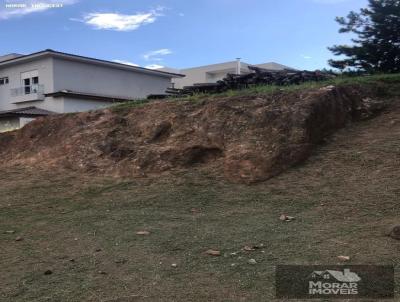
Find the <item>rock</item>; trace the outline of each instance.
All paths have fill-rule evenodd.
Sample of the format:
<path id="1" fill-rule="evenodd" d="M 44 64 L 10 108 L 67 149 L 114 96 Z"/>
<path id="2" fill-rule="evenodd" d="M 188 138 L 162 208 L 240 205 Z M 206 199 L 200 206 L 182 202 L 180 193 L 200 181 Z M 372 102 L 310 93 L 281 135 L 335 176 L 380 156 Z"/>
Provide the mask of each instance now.
<path id="1" fill-rule="evenodd" d="M 295 219 L 295 217 L 286 215 L 287 214 L 282 214 L 279 219 L 282 221 L 287 221 L 287 222 L 291 221 Z"/>
<path id="2" fill-rule="evenodd" d="M 350 257 L 349 256 L 345 256 L 341 255 L 336 257 L 338 258 L 338 259 L 342 261 L 349 261 L 350 259 Z"/>
<path id="3" fill-rule="evenodd" d="M 139 235 L 144 235 L 145 236 L 150 235 L 150 232 L 148 231 L 142 230 L 144 231 L 137 231 L 136 234 Z"/>
<path id="4" fill-rule="evenodd" d="M 383 110 L 386 106 L 385 102 L 381 100 L 368 97 L 364 98 L 363 97 L 360 107 L 361 118 L 369 118 L 379 112 Z"/>
<path id="5" fill-rule="evenodd" d="M 44 275 L 51 275 L 53 273 L 52 270 L 46 270 L 44 273 Z"/>
<path id="6" fill-rule="evenodd" d="M 22 241 L 23 239 L 23 238 L 19 236 L 17 237 L 16 237 L 15 241 Z"/>
<path id="7" fill-rule="evenodd" d="M 106 275 L 108 273 L 104 271 L 99 271 L 99 274 Z"/>
<path id="8" fill-rule="evenodd" d="M 257 264 L 257 261 L 254 259 L 250 259 L 249 258 L 248 263 L 253 265 Z"/>
<path id="9" fill-rule="evenodd" d="M 4 232 L 7 234 L 13 234 L 16 232 L 13 230 L 9 230 Z"/>
<path id="10" fill-rule="evenodd" d="M 323 91 L 330 91 L 335 89 L 335 86 L 333 85 L 330 85 L 322 87 L 318 90 Z"/>
<path id="11" fill-rule="evenodd" d="M 171 266 L 172 267 L 176 268 L 177 266 L 177 264 L 176 263 L 172 263 Z"/>
<path id="12" fill-rule="evenodd" d="M 220 256 L 221 254 L 221 252 L 217 250 L 210 249 L 205 252 L 205 253 L 212 256 Z"/>
<path id="13" fill-rule="evenodd" d="M 243 249 L 245 251 L 254 251 L 256 250 L 264 247 L 264 244 L 260 243 L 262 244 L 254 245 L 250 245 L 252 246 L 248 245 L 244 246 Z"/>
<path id="14" fill-rule="evenodd" d="M 256 249 L 254 247 L 250 246 L 244 246 L 243 249 L 245 251 L 253 251 Z"/>
<path id="15" fill-rule="evenodd" d="M 392 238 L 398 240 L 400 240 L 400 225 L 396 225 L 392 227 L 391 227 L 389 231 L 389 234 L 388 235 Z"/>
<path id="16" fill-rule="evenodd" d="M 103 250 L 101 248 L 97 248 L 96 250 L 95 248 L 95 252 L 101 252 Z"/>

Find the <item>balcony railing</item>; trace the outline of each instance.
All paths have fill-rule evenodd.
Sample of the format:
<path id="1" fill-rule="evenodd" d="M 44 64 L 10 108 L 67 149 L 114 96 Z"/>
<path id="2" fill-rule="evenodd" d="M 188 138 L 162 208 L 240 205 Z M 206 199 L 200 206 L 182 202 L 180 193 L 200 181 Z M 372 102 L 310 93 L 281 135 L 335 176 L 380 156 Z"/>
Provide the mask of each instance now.
<path id="1" fill-rule="evenodd" d="M 32 85 L 24 86 L 12 89 L 11 90 L 11 96 L 15 97 L 19 96 L 35 94 L 39 95 L 43 95 L 44 93 L 44 85 L 38 84 L 34 84 Z"/>

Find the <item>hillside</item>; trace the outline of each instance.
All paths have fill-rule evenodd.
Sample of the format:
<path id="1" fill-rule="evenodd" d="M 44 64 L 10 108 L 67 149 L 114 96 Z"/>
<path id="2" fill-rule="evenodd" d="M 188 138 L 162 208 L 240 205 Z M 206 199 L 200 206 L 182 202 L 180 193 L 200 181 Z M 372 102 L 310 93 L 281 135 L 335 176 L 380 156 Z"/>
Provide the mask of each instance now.
<path id="1" fill-rule="evenodd" d="M 66 169 L 88 173 L 127 177 L 159 177 L 160 173 L 187 171 L 193 168 L 205 169 L 216 176 L 222 176 L 233 182 L 252 183 L 265 180 L 306 159 L 315 147 L 331 134 L 348 123 L 372 117 L 389 105 L 395 87 L 399 84 L 396 77 L 369 78 L 368 81 L 320 85 L 314 88 L 273 90 L 268 93 L 240 93 L 229 96 L 205 97 L 196 99 L 153 102 L 136 106 L 124 106 L 86 113 L 59 115 L 36 120 L 21 130 L 0 135 L 0 147 L 1 165 L 13 166 L 18 165 Z"/>
<path id="2" fill-rule="evenodd" d="M 150 104 L 132 108 L 133 104 L 111 111 L 62 116 L 36 122 L 34 127 L 2 136 L 2 167 L 0 193 L 0 301 L 119 301 L 273 301 L 275 296 L 275 264 L 393 264 L 397 273 L 400 264 L 399 241 L 386 236 L 387 227 L 399 223 L 400 169 L 400 105 L 396 98 L 397 83 L 380 82 L 375 85 L 344 87 L 338 84 L 334 90 L 320 90 L 315 86 L 311 92 L 287 91 L 277 95 L 312 95 L 329 94 L 347 101 L 350 92 L 365 93 L 372 99 L 371 87 L 386 106 L 371 118 L 350 122 L 311 148 L 308 159 L 269 180 L 248 185 L 234 183 L 224 175 L 222 168 L 224 155 L 214 155 L 192 165 L 177 165 L 174 170 L 166 170 L 158 177 L 111 178 L 99 172 L 120 173 L 122 164 L 107 155 L 101 165 L 89 169 L 83 149 L 94 158 L 98 142 L 104 139 L 104 130 L 119 129 L 110 117 L 118 116 L 132 122 L 149 108 L 155 112 L 150 116 L 173 116 L 171 112 L 154 111 L 158 105 L 182 114 L 171 121 L 183 121 L 189 126 L 198 117 L 188 115 L 188 111 L 178 111 L 177 107 L 197 109 L 202 117 L 224 114 L 207 101 L 190 100 L 186 103 Z M 157 142 L 133 145 L 142 148 L 150 145 L 155 150 L 178 141 L 171 133 L 158 136 Z M 243 117 L 228 120 L 238 122 L 251 121 L 246 102 L 236 114 Z M 297 141 L 302 132 L 291 132 L 294 123 L 288 125 L 287 133 L 294 133 L 290 139 L 277 141 L 284 147 L 287 141 Z M 242 138 L 247 145 L 252 139 L 228 132 L 225 143 L 233 137 Z M 242 95 L 225 110 L 232 116 L 232 106 L 239 106 Z M 253 124 L 246 129 L 257 138 L 261 137 Z M 205 253 L 209 249 L 219 250 L 222 256 L 211 256 Z M 291 222 L 279 220 L 282 214 L 295 216 Z M 251 106 L 266 102 L 264 96 L 259 100 L 248 101 Z M 124 125 L 127 134 L 123 135 L 116 131 L 112 137 L 120 139 L 130 133 Z M 399 294 L 399 275 L 396 274 L 396 298 Z M 200 135 L 195 129 L 190 133 L 200 142 Z M 229 106 L 228 99 L 222 99 L 219 106 Z M 341 255 L 350 257 L 345 263 L 339 259 Z M 46 133 L 42 125 L 53 125 Z M 271 134 L 262 132 L 266 139 L 272 139 Z M 114 171 L 108 163 L 118 163 Z M 321 118 L 318 123 L 333 124 Z M 81 146 L 68 145 L 78 141 Z M 133 161 L 128 155 L 127 165 Z M 182 142 L 192 137 L 185 135 Z M 268 126 L 258 123 L 259 128 Z"/>

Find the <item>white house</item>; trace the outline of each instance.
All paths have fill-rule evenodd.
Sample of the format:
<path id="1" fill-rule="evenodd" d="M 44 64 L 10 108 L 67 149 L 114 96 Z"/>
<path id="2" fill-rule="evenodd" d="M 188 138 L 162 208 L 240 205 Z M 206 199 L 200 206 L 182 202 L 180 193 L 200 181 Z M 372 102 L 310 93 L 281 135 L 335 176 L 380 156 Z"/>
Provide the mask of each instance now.
<path id="1" fill-rule="evenodd" d="M 27 55 L 11 54 L 0 57 L 0 132 L 21 127 L 28 121 L 38 116 L 54 113 L 79 112 L 108 106 L 115 102 L 121 102 L 136 99 L 146 98 L 150 94 L 164 94 L 166 89 L 171 86 L 171 80 L 182 75 L 158 70 L 154 70 L 76 55 L 59 52 L 50 49 Z"/>
<path id="2" fill-rule="evenodd" d="M 295 69 L 284 65 L 273 62 L 266 63 L 260 64 L 251 64 L 244 62 L 239 61 L 241 60 L 235 60 L 237 61 L 232 61 L 209 65 L 195 67 L 184 69 L 179 70 L 170 68 L 166 68 L 158 69 L 163 71 L 170 72 L 179 73 L 186 76 L 182 78 L 177 78 L 173 79 L 174 87 L 177 88 L 182 88 L 185 86 L 190 86 L 196 83 L 215 83 L 220 80 L 226 77 L 228 73 L 235 74 L 246 74 L 252 72 L 248 68 L 249 65 L 258 67 L 269 70 L 283 70 L 288 69 L 293 70 Z"/>

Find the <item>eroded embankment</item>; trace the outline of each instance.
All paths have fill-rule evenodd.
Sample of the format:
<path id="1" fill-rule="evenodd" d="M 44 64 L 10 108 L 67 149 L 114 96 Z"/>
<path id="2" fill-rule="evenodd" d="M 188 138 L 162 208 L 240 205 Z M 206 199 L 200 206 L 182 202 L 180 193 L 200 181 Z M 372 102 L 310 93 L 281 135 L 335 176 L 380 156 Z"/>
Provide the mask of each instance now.
<path id="1" fill-rule="evenodd" d="M 307 158 L 314 146 L 337 129 L 342 127 L 348 122 L 372 116 L 384 106 L 384 101 L 376 99 L 376 89 L 366 89 L 360 86 L 349 86 L 337 87 L 329 86 L 324 88 L 300 92 L 280 92 L 265 96 L 248 96 L 225 98 L 206 99 L 197 102 L 183 101 L 156 102 L 123 110 L 105 110 L 86 113 L 59 115 L 38 119 L 20 130 L 0 135 L 0 165 L 26 165 L 52 168 L 56 167 L 96 173 L 124 176 L 151 176 L 177 169 L 189 169 L 194 166 L 208 169 L 216 174 L 222 174 L 231 181 L 249 183 L 265 180 L 281 172 L 291 166 Z"/>

